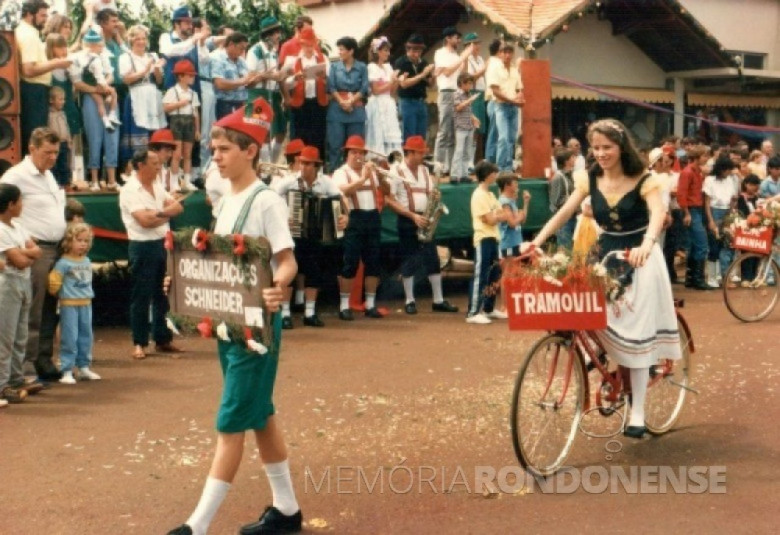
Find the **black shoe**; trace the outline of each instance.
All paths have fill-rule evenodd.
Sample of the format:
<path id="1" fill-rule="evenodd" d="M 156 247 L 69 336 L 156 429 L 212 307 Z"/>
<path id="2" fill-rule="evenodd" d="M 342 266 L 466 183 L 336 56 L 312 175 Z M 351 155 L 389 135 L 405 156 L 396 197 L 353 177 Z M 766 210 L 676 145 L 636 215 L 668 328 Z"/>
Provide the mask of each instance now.
<path id="1" fill-rule="evenodd" d="M 192 535 L 193 533 L 191 527 L 183 523 L 182 525 L 168 532 L 167 535 Z"/>
<path id="2" fill-rule="evenodd" d="M 304 312 L 305 308 L 305 304 L 303 303 L 298 304 L 294 303 L 291 303 L 290 307 L 292 312 Z"/>
<path id="3" fill-rule="evenodd" d="M 371 308 L 365 310 L 365 316 L 369 318 L 376 318 L 378 319 L 383 317 L 383 316 L 378 310 L 375 306 Z"/>
<path id="4" fill-rule="evenodd" d="M 191 181 L 191 183 L 196 187 L 201 190 L 205 189 L 205 183 L 203 179 L 201 178 L 197 178 Z"/>
<path id="5" fill-rule="evenodd" d="M 644 426 L 628 426 L 624 431 L 624 436 L 631 438 L 640 439 L 644 436 L 648 429 Z"/>
<path id="6" fill-rule="evenodd" d="M 42 373 L 37 374 L 40 380 L 47 382 L 56 382 L 60 380 L 64 375 L 59 371 L 53 370 L 55 371 L 49 371 Z"/>
<path id="7" fill-rule="evenodd" d="M 456 313 L 459 311 L 458 307 L 451 304 L 445 300 L 440 303 L 433 303 L 432 308 L 433 312 L 441 312 Z"/>
<path id="8" fill-rule="evenodd" d="M 345 321 L 353 321 L 354 317 L 353 313 L 351 309 L 346 309 L 344 310 L 340 310 L 339 313 L 339 319 Z"/>
<path id="9" fill-rule="evenodd" d="M 324 327 L 325 325 L 319 317 L 316 314 L 309 317 L 304 317 L 303 322 L 304 326 L 317 327 Z"/>
<path id="10" fill-rule="evenodd" d="M 406 313 L 410 315 L 414 315 L 417 314 L 417 309 L 416 304 L 413 300 L 412 302 L 406 304 L 404 309 Z"/>
<path id="11" fill-rule="evenodd" d="M 282 318 L 282 329 L 289 330 L 293 329 L 294 327 L 292 320 L 290 316 L 286 316 Z"/>
<path id="12" fill-rule="evenodd" d="M 302 530 L 302 515 L 300 510 L 292 515 L 284 515 L 277 508 L 268 506 L 258 521 L 243 526 L 238 533 L 241 535 L 259 535 L 297 533 Z"/>

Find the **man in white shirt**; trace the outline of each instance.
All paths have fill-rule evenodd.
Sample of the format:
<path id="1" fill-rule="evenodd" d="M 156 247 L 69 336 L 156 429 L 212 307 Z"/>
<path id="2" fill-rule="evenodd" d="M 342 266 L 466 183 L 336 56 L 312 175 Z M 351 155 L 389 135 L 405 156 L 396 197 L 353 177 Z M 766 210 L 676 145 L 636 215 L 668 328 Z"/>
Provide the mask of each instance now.
<path id="1" fill-rule="evenodd" d="M 513 65 L 514 46 L 510 43 L 503 43 L 499 49 L 498 56 L 500 61 L 493 61 L 489 63 L 486 74 L 486 83 L 489 89 L 490 97 L 494 102 L 494 116 L 497 134 L 497 147 L 496 162 L 501 171 L 512 171 L 514 166 L 514 146 L 518 136 L 519 116 L 519 109 L 525 104 L 519 72 L 519 66 Z"/>
<path id="2" fill-rule="evenodd" d="M 460 54 L 456 51 L 462 34 L 455 28 L 451 26 L 445 28 L 442 33 L 444 44 L 434 55 L 434 75 L 436 79 L 438 91 L 438 129 L 435 144 L 434 159 L 442 164 L 444 174 L 449 174 L 450 167 L 455 147 L 454 106 L 454 99 L 457 88 L 457 78 L 467 60 L 472 55 L 472 45 L 467 46 Z"/>
<path id="3" fill-rule="evenodd" d="M 165 234 L 170 230 L 169 220 L 183 212 L 183 208 L 156 180 L 161 163 L 157 154 L 149 150 L 140 150 L 133 155 L 132 163 L 137 179 L 128 183 L 120 191 L 119 200 L 121 216 L 128 234 L 129 242 L 128 254 L 130 270 L 132 274 L 132 288 L 130 310 L 130 318 L 134 348 L 133 358 L 139 360 L 146 358 L 146 348 L 150 339 L 149 307 L 152 306 L 151 337 L 155 340 L 157 352 L 180 353 L 181 349 L 172 344 L 172 333 L 165 322 L 169 306 L 167 297 L 163 292 L 163 281 L 166 273 L 167 255 L 164 245 Z"/>
<path id="4" fill-rule="evenodd" d="M 25 372 L 29 373 L 32 364 L 41 381 L 55 381 L 61 379 L 61 374 L 52 362 L 54 335 L 57 323 L 57 299 L 48 293 L 48 275 L 56 259 L 59 244 L 66 230 L 65 211 L 65 193 L 59 187 L 50 171 L 56 161 L 60 143 L 57 134 L 48 128 L 36 128 L 30 135 L 29 155 L 20 163 L 8 170 L 2 177 L 1 182 L 16 185 L 21 191 L 24 208 L 19 219 L 22 226 L 36 242 L 42 253 L 31 267 L 32 297 L 29 319 L 29 331 L 25 359 Z"/>
<path id="5" fill-rule="evenodd" d="M 575 156 L 575 160 L 574 164 L 573 171 L 580 171 L 586 169 L 586 161 L 582 153 L 581 148 L 581 144 L 579 140 L 575 138 L 570 138 L 567 142 L 567 149 L 572 152 Z"/>

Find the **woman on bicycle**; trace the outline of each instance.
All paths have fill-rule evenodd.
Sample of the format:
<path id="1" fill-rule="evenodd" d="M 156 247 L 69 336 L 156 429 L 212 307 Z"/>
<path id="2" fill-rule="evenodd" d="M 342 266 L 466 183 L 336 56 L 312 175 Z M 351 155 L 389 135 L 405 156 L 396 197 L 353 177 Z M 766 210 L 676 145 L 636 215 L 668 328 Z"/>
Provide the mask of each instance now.
<path id="1" fill-rule="evenodd" d="M 649 379 L 649 368 L 663 359 L 681 359 L 681 351 L 671 287 L 662 252 L 657 242 L 665 217 L 661 193 L 662 184 L 648 173 L 624 125 L 613 119 L 595 121 L 588 130 L 588 138 L 596 160 L 588 172 L 575 178 L 575 188 L 568 200 L 524 249 L 534 245 L 538 250 L 550 236 L 573 216 L 582 201 L 590 194 L 595 219 L 602 230 L 597 245 L 597 253 L 602 258 L 610 251 L 630 249 L 627 261 L 630 267 L 623 278 L 628 281 L 625 292 L 619 301 L 608 306 L 608 327 L 598 334 L 610 357 L 630 372 L 632 399 L 630 416 L 624 435 L 640 439 L 645 433 L 644 402 Z"/>

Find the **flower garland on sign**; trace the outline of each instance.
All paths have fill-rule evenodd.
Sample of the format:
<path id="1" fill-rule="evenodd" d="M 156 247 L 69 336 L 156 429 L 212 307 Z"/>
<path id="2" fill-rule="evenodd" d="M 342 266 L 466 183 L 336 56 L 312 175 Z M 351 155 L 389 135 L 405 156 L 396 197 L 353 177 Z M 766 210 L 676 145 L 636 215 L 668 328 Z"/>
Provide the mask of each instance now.
<path id="1" fill-rule="evenodd" d="M 164 239 L 165 250 L 193 250 L 203 253 L 210 251 L 232 256 L 233 261 L 240 269 L 244 283 L 248 286 L 251 279 L 250 266 L 253 261 L 259 259 L 265 262 L 270 262 L 272 254 L 267 242 L 239 234 L 225 236 L 211 233 L 199 228 L 186 228 L 179 231 L 168 231 Z M 260 341 L 263 337 L 263 330 L 257 327 L 249 327 L 223 320 L 204 317 L 199 320 L 184 316 L 169 314 L 166 320 L 169 329 L 176 334 L 198 333 L 201 337 L 244 343 L 248 349 L 262 355 L 268 353 L 269 348 Z M 266 325 L 266 329 L 273 329 L 273 325 Z"/>
<path id="2" fill-rule="evenodd" d="M 730 243 L 738 231 L 743 234 L 760 235 L 768 229 L 772 229 L 776 231 L 780 228 L 780 202 L 772 201 L 761 206 L 744 218 L 739 212 L 733 212 L 727 215 L 724 219 L 723 227 L 726 239 Z"/>

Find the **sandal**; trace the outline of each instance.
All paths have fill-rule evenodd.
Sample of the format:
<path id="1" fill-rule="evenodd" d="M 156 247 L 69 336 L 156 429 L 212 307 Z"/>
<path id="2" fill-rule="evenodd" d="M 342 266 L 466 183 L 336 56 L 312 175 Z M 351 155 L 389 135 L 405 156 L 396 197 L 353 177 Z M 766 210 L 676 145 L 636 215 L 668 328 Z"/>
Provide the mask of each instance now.
<path id="1" fill-rule="evenodd" d="M 136 360 L 142 360 L 146 358 L 147 356 L 145 352 L 142 348 L 137 348 L 133 351 L 132 356 L 132 358 Z"/>

